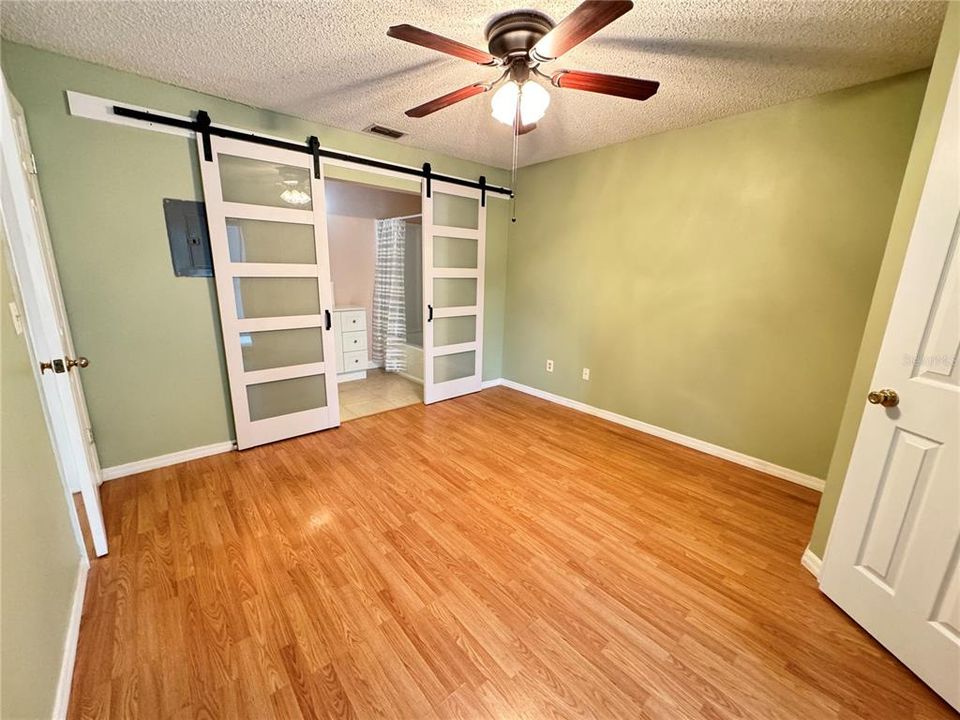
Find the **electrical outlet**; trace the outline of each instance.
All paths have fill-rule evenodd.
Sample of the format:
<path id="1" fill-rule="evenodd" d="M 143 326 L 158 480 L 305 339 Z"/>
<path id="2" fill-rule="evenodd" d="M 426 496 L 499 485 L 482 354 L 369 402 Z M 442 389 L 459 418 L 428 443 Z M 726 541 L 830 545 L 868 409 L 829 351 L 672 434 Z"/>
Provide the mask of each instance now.
<path id="1" fill-rule="evenodd" d="M 546 371 L 552 373 L 554 370 L 554 361 L 551 359 L 547 359 L 546 362 Z"/>
<path id="2" fill-rule="evenodd" d="M 590 380 L 590 369 L 588 368 L 583 368 L 582 373 L 582 379 L 586 381 Z"/>

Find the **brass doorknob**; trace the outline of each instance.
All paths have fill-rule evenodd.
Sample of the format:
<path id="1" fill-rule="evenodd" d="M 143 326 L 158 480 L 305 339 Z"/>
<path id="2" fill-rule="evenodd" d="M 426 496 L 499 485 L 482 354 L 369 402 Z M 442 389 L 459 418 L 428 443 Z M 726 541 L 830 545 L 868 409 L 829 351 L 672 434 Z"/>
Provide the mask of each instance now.
<path id="1" fill-rule="evenodd" d="M 76 359 L 66 358 L 66 363 L 68 371 L 74 367 L 85 368 L 89 366 L 89 361 L 86 357 L 82 356 L 78 356 Z"/>
<path id="2" fill-rule="evenodd" d="M 880 405 L 884 407 L 894 407 L 898 405 L 899 401 L 899 396 L 894 390 L 886 389 L 882 389 L 877 391 L 871 391 L 868 395 L 868 400 L 871 404 Z"/>

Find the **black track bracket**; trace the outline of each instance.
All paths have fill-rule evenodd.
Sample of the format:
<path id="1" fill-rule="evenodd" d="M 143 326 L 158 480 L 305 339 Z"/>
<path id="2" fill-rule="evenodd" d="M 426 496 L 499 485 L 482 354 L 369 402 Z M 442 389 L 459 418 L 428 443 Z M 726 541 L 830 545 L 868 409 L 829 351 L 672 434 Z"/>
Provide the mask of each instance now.
<path id="1" fill-rule="evenodd" d="M 315 136 L 311 136 L 308 140 L 308 144 L 312 152 L 313 158 L 314 175 L 317 180 L 321 179 L 321 173 L 320 148 L 319 139 Z"/>
<path id="2" fill-rule="evenodd" d="M 199 110 L 196 117 L 197 132 L 201 134 L 204 160 L 208 162 L 212 161 L 212 152 L 210 136 L 211 119 L 208 113 L 203 110 Z"/>

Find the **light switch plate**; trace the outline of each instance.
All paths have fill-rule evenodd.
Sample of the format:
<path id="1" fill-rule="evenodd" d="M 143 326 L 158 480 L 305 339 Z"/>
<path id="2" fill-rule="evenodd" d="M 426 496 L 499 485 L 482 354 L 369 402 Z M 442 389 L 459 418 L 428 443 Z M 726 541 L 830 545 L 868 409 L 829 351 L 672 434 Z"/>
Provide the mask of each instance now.
<path id="1" fill-rule="evenodd" d="M 15 302 L 9 302 L 9 308 L 11 315 L 14 328 L 17 335 L 20 336 L 23 334 L 23 326 L 22 319 L 19 308 Z"/>

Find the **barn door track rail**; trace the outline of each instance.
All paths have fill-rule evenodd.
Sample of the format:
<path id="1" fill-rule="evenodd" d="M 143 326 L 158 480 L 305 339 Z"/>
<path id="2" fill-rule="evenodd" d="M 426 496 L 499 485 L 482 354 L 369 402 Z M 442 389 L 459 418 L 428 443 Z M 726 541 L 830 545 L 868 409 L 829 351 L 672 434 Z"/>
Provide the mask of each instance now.
<path id="1" fill-rule="evenodd" d="M 428 162 L 421 169 L 323 148 L 316 136 L 312 136 L 304 143 L 263 136 L 213 124 L 208 113 L 202 110 L 198 111 L 192 120 L 178 118 L 120 105 L 113 105 L 113 113 L 118 116 L 197 132 L 201 135 L 204 160 L 211 161 L 210 137 L 215 136 L 249 142 L 314 156 L 314 170 L 318 177 L 321 157 L 427 179 L 428 187 L 433 180 L 481 190 L 481 199 L 484 205 L 487 193 L 495 193 L 509 197 L 514 196 L 510 188 L 487 184 L 485 175 L 475 181 L 434 172 Z"/>

